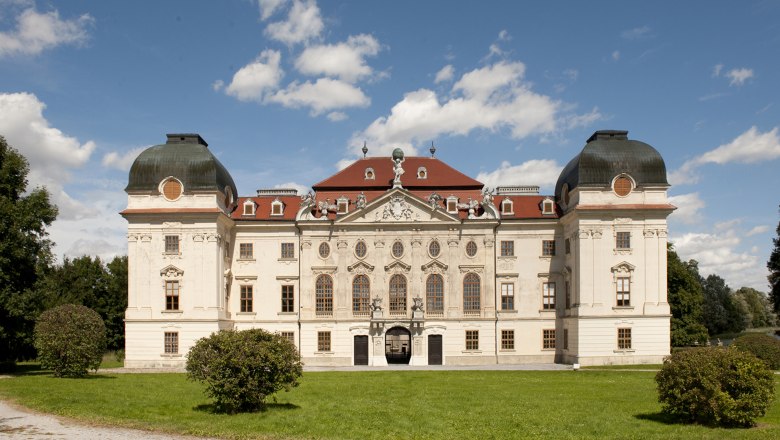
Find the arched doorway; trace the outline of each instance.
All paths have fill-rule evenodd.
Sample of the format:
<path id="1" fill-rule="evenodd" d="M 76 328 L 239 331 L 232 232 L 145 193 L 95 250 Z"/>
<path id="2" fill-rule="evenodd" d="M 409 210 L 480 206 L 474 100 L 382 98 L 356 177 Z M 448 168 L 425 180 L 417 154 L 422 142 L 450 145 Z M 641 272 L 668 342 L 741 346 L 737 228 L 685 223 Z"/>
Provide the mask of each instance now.
<path id="1" fill-rule="evenodd" d="M 386 359 L 389 364 L 408 364 L 411 357 L 411 333 L 408 329 L 401 327 L 395 327 L 388 330 L 385 337 Z"/>

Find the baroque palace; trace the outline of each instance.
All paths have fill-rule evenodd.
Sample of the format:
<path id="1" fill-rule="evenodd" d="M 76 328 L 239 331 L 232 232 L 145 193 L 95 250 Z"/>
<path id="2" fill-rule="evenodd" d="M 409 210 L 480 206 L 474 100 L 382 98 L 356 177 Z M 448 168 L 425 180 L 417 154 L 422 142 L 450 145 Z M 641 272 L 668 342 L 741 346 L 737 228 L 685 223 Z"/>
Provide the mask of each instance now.
<path id="1" fill-rule="evenodd" d="M 660 362 L 670 349 L 670 317 L 666 286 L 667 217 L 675 208 L 668 202 L 666 169 L 662 157 L 652 146 L 627 138 L 627 131 L 597 130 L 559 175 L 554 195 L 540 195 L 534 186 L 505 186 L 491 190 L 436 158 L 432 147 L 430 157 L 407 157 L 397 148 L 391 157 L 364 157 L 312 187 L 314 192 L 301 196 L 288 189 L 258 190 L 255 196 L 239 197 L 232 177 L 198 134 L 168 134 L 166 143 L 148 148 L 133 162 L 127 187 L 128 207 L 121 213 L 128 220 L 129 298 L 126 316 L 126 367 L 184 366 L 187 352 L 196 340 L 222 329 L 265 328 L 294 341 L 306 365 L 469 365 L 507 363 L 576 363 L 587 365 Z"/>

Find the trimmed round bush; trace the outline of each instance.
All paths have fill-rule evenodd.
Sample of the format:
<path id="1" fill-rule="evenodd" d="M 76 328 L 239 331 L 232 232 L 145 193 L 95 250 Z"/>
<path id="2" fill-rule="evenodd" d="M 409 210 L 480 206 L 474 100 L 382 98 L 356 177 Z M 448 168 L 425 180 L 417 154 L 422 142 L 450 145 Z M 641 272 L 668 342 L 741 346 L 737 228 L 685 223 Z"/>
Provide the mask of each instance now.
<path id="1" fill-rule="evenodd" d="M 659 400 L 663 406 L 662 411 L 681 420 L 708 425 L 735 427 L 743 427 L 752 426 L 757 418 L 765 414 L 774 397 L 774 380 L 773 375 L 764 362 L 749 353 L 732 348 L 709 347 L 676 352 L 665 359 L 662 369 L 655 375 L 658 386 Z"/>
<path id="2" fill-rule="evenodd" d="M 83 377 L 90 370 L 97 370 L 101 363 L 103 354 L 106 348 L 106 331 L 104 323 L 99 314 L 90 308 L 81 305 L 65 304 L 43 312 L 38 319 L 34 331 L 34 343 L 42 368 L 52 370 L 55 377 Z"/>
<path id="3" fill-rule="evenodd" d="M 214 399 L 216 411 L 231 413 L 263 409 L 267 397 L 282 389 L 288 391 L 299 384 L 298 380 L 302 373 L 302 365 L 298 351 L 293 343 L 277 334 L 271 333 L 261 329 L 251 329 L 242 331 L 223 330 L 198 340 L 187 356 L 186 371 L 189 379 L 204 382 L 206 386 L 205 394 Z"/>
<path id="4" fill-rule="evenodd" d="M 780 369 L 780 340 L 767 334 L 759 333 L 748 333 L 737 338 L 731 343 L 732 347 L 749 352 L 765 362 L 766 362 L 770 369 L 775 370 Z"/>

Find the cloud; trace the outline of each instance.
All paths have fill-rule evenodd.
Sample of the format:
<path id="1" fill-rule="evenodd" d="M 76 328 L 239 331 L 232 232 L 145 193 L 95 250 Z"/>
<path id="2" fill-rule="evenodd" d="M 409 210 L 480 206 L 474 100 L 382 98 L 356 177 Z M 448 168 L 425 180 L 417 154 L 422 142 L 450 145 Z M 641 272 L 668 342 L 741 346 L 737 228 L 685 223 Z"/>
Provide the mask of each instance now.
<path id="1" fill-rule="evenodd" d="M 258 4 L 261 14 L 261 20 L 265 21 L 273 15 L 285 5 L 289 0 L 258 0 Z"/>
<path id="2" fill-rule="evenodd" d="M 498 35 L 498 40 L 501 41 L 508 41 L 512 39 L 511 35 L 509 34 L 507 30 L 503 29 L 505 30 L 501 30 Z"/>
<path id="3" fill-rule="evenodd" d="M 235 73 L 231 82 L 225 90 L 226 94 L 233 96 L 242 101 L 257 101 L 262 102 L 271 91 L 277 89 L 284 73 L 280 66 L 281 55 L 278 51 L 272 50 L 264 50 L 253 62 L 248 64 L 240 69 Z"/>
<path id="4" fill-rule="evenodd" d="M 143 146 L 141 147 L 135 148 L 128 151 L 123 154 L 116 152 L 110 152 L 104 155 L 102 161 L 102 165 L 111 168 L 113 168 L 124 171 L 129 171 L 133 163 L 140 153 L 150 146 Z"/>
<path id="5" fill-rule="evenodd" d="M 612 52 L 611 57 L 614 61 L 618 61 L 620 58 L 620 52 L 617 50 L 616 50 Z"/>
<path id="6" fill-rule="evenodd" d="M 224 87 L 224 81 L 222 80 L 217 80 L 212 83 L 212 89 L 215 91 L 221 91 Z"/>
<path id="7" fill-rule="evenodd" d="M 650 27 L 646 26 L 634 28 L 633 29 L 625 30 L 621 32 L 621 38 L 628 40 L 635 40 L 645 38 L 650 36 L 650 31 L 651 31 Z"/>
<path id="8" fill-rule="evenodd" d="M 770 229 L 769 226 L 765 225 L 759 225 L 754 227 L 745 234 L 746 238 L 754 235 L 761 234 L 766 232 Z"/>
<path id="9" fill-rule="evenodd" d="M 288 85 L 286 89 L 280 90 L 273 95 L 268 97 L 268 102 L 275 102 L 291 108 L 309 107 L 314 117 L 329 110 L 350 107 L 365 107 L 370 104 L 370 100 L 360 89 L 348 83 L 338 80 L 326 78 L 320 78 L 314 83 L 308 82 L 300 83 L 296 81 Z"/>
<path id="10" fill-rule="evenodd" d="M 366 64 L 365 58 L 369 56 L 376 56 L 381 47 L 379 43 L 373 36 L 364 34 L 351 36 L 344 42 L 332 45 L 319 45 L 308 47 L 302 52 L 295 62 L 295 66 L 298 71 L 304 74 L 313 76 L 320 75 L 335 77 L 348 82 L 353 83 L 360 79 L 371 76 L 373 72 L 372 68 Z"/>
<path id="11" fill-rule="evenodd" d="M 672 185 L 689 184 L 698 182 L 697 168 L 708 163 L 725 164 L 733 162 L 747 164 L 763 162 L 780 158 L 780 138 L 778 134 L 778 126 L 765 133 L 758 132 L 758 128 L 754 126 L 741 134 L 728 144 L 724 144 L 686 162 L 678 169 L 669 173 L 669 180 Z"/>
<path id="12" fill-rule="evenodd" d="M 274 188 L 282 188 L 287 189 L 292 188 L 296 190 L 299 196 L 305 194 L 310 191 L 310 187 L 305 185 L 299 184 L 295 182 L 288 182 L 275 185 Z"/>
<path id="13" fill-rule="evenodd" d="M 669 202 L 678 208 L 670 215 L 669 219 L 670 223 L 675 221 L 687 224 L 696 224 L 701 222 L 701 215 L 700 211 L 705 207 L 704 201 L 700 199 L 698 192 L 693 193 L 683 194 L 669 197 Z"/>
<path id="14" fill-rule="evenodd" d="M 314 0 L 293 0 L 291 7 L 286 20 L 277 22 L 271 23 L 266 27 L 265 32 L 268 37 L 291 46 L 295 44 L 307 42 L 318 37 L 324 28 L 324 24 L 320 15 L 320 11 Z"/>
<path id="15" fill-rule="evenodd" d="M 17 26 L 15 30 L 8 32 L 0 32 L 0 57 L 17 54 L 30 55 L 36 55 L 47 49 L 67 44 L 83 44 L 88 38 L 87 28 L 94 23 L 94 19 L 88 14 L 84 14 L 75 19 L 67 20 L 60 19 L 59 12 L 55 10 L 45 13 L 39 13 L 33 7 L 25 10 L 16 18 Z"/>
<path id="16" fill-rule="evenodd" d="M 713 71 L 712 76 L 715 77 L 719 77 L 721 73 L 724 66 L 723 64 L 717 64 L 713 67 Z"/>
<path id="17" fill-rule="evenodd" d="M 434 80 L 434 83 L 448 82 L 452 80 L 454 76 L 454 69 L 452 65 L 447 65 L 440 69 L 437 73 Z"/>
<path id="18" fill-rule="evenodd" d="M 733 69 L 729 71 L 724 75 L 730 79 L 730 86 L 742 86 L 746 81 L 754 76 L 754 73 L 752 69 L 744 68 L 738 69 Z"/>
<path id="19" fill-rule="evenodd" d="M 348 117 L 345 113 L 341 112 L 329 112 L 327 116 L 328 119 L 334 122 L 342 121 L 347 119 Z"/>
<path id="20" fill-rule="evenodd" d="M 765 266 L 759 257 L 752 252 L 746 252 L 739 249 L 741 242 L 740 237 L 741 233 L 731 226 L 712 233 L 688 233 L 671 239 L 678 254 L 684 260 L 695 259 L 699 264 L 700 273 L 705 277 L 711 274 L 715 274 L 725 279 L 729 285 L 735 288 L 743 286 L 751 287 L 761 290 L 766 290 L 767 285 L 766 281 L 767 271 Z"/>
<path id="21" fill-rule="evenodd" d="M 699 97 L 698 99 L 700 102 L 704 102 L 723 97 L 730 95 L 727 93 L 722 93 L 718 92 L 720 93 L 713 93 Z"/>
<path id="22" fill-rule="evenodd" d="M 0 131 L 10 145 L 26 157 L 30 164 L 29 183 L 28 188 L 39 186 L 46 186 L 53 201 L 60 209 L 60 218 L 82 218 L 92 212 L 80 203 L 69 196 L 63 189 L 63 184 L 71 180 L 71 170 L 85 166 L 96 146 L 92 141 L 82 143 L 74 137 L 66 135 L 60 130 L 50 126 L 49 121 L 42 115 L 46 105 L 33 94 L 27 93 L 12 93 L 10 94 L 0 94 Z"/>
<path id="23" fill-rule="evenodd" d="M 552 160 L 530 160 L 517 165 L 513 165 L 508 161 L 503 161 L 497 169 L 489 172 L 481 172 L 477 175 L 476 179 L 489 187 L 505 186 L 510 185 L 536 185 L 544 187 L 550 187 L 554 186 L 563 167 Z"/>
<path id="24" fill-rule="evenodd" d="M 500 61 L 465 73 L 460 78 L 444 96 L 425 88 L 406 93 L 403 98 L 391 108 L 389 115 L 378 118 L 362 131 L 354 134 L 350 142 L 350 148 L 353 155 L 357 157 L 365 139 L 370 144 L 373 152 L 385 154 L 400 146 L 410 155 L 416 154 L 415 143 L 421 143 L 445 135 L 466 136 L 476 130 L 498 131 L 507 129 L 512 138 L 519 139 L 534 135 L 549 134 L 568 125 L 574 125 L 601 118 L 597 112 L 581 118 L 560 114 L 565 106 L 549 97 L 533 92 L 530 85 L 524 81 L 525 65 L 519 62 Z"/>

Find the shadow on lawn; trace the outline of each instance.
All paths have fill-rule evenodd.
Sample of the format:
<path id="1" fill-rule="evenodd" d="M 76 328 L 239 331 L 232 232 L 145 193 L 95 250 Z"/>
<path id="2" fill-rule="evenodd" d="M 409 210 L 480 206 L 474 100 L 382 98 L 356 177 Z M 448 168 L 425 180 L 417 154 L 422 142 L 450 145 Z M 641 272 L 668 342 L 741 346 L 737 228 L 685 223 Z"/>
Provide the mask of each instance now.
<path id="1" fill-rule="evenodd" d="M 645 420 L 668 425 L 681 424 L 685 424 L 685 422 L 679 418 L 671 415 L 660 412 L 654 413 L 648 413 L 636 414 L 634 417 L 640 420 Z"/>
<path id="2" fill-rule="evenodd" d="M 295 410 L 300 408 L 300 406 L 290 403 L 267 403 L 264 408 L 254 411 L 244 411 L 238 413 L 262 413 L 274 410 Z M 212 403 L 209 404 L 203 404 L 193 407 L 194 411 L 206 412 L 212 414 L 229 414 Z"/>

